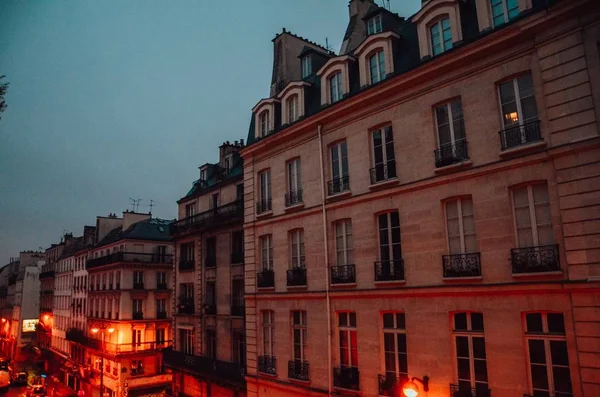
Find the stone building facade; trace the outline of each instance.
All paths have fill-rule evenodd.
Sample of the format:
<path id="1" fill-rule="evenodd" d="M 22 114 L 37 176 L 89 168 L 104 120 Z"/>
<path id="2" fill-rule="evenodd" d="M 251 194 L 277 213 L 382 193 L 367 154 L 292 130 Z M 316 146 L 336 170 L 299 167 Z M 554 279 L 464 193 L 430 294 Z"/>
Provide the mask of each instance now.
<path id="1" fill-rule="evenodd" d="M 595 1 L 425 0 L 419 12 L 406 20 L 366 0 L 350 0 L 350 22 L 338 55 L 285 31 L 274 38 L 275 56 L 271 96 L 254 106 L 247 146 L 240 152 L 244 160 L 244 231 L 246 287 L 247 389 L 248 396 L 395 395 L 412 378 L 421 392 L 428 376 L 428 396 L 567 396 L 592 397 L 600 395 L 600 281 L 599 220 L 600 143 L 598 124 L 600 113 L 600 10 Z M 297 65 L 282 72 L 282 60 L 296 59 Z"/>

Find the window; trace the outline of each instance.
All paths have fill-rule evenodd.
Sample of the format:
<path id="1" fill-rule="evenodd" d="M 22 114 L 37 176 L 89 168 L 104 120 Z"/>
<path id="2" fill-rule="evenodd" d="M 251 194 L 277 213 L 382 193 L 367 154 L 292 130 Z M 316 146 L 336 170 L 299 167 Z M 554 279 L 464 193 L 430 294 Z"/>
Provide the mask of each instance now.
<path id="1" fill-rule="evenodd" d="M 532 395 L 539 396 L 571 397 L 573 393 L 569 367 L 568 352 L 565 332 L 564 317 L 562 313 L 527 313 L 526 318 L 526 339 L 530 369 L 529 373 L 531 381 Z"/>
<path id="2" fill-rule="evenodd" d="M 341 367 L 346 368 L 358 368 L 357 342 L 356 323 L 356 312 L 338 312 L 340 360 Z"/>
<path id="3" fill-rule="evenodd" d="M 288 123 L 292 123 L 298 120 L 298 95 L 292 95 L 287 101 L 287 119 Z"/>
<path id="4" fill-rule="evenodd" d="M 447 165 L 453 163 L 455 159 L 460 160 L 468 158 L 466 147 L 466 136 L 463 112 L 461 100 L 460 99 L 438 106 L 435 110 L 438 140 L 440 155 L 436 160 L 443 162 L 437 166 Z"/>
<path id="5" fill-rule="evenodd" d="M 401 381 L 397 383 L 402 384 L 404 380 L 408 380 L 407 345 L 405 323 L 405 314 L 397 312 L 395 313 L 383 313 L 382 319 L 383 323 L 384 358 L 385 366 L 386 383 L 389 385 L 396 384 L 392 382 Z"/>
<path id="6" fill-rule="evenodd" d="M 368 20 L 367 25 L 367 34 L 369 35 L 376 34 L 382 32 L 382 18 L 381 14 L 380 14 Z"/>
<path id="7" fill-rule="evenodd" d="M 113 290 L 114 280 L 114 274 L 112 271 L 109 275 L 109 289 Z"/>
<path id="8" fill-rule="evenodd" d="M 231 247 L 232 263 L 243 263 L 244 257 L 243 258 L 244 250 L 243 246 L 244 244 L 243 235 L 243 231 L 234 231 L 231 235 Z"/>
<path id="9" fill-rule="evenodd" d="M 457 372 L 458 386 L 459 390 L 467 392 L 474 388 L 478 394 L 485 393 L 489 390 L 488 385 L 483 314 L 474 312 L 470 313 L 454 313 L 454 329 L 453 333 L 454 337 L 457 363 Z"/>
<path id="10" fill-rule="evenodd" d="M 490 0 L 491 4 L 493 23 L 494 27 L 497 27 L 515 18 L 519 15 L 518 0 Z"/>
<path id="11" fill-rule="evenodd" d="M 185 298 L 188 299 L 193 300 L 194 294 L 194 288 L 193 283 L 181 283 L 180 286 L 181 295 Z"/>
<path id="12" fill-rule="evenodd" d="M 185 354 L 190 355 L 194 355 L 193 336 L 193 329 L 179 329 L 180 336 L 179 341 L 180 339 L 180 351 Z"/>
<path id="13" fill-rule="evenodd" d="M 134 315 L 143 313 L 143 300 L 141 299 L 134 299 L 132 300 L 133 304 L 133 313 Z"/>
<path id="14" fill-rule="evenodd" d="M 448 17 L 442 19 L 430 27 L 430 31 L 432 51 L 433 56 L 438 55 L 452 48 L 452 34 L 451 29 L 450 22 Z"/>
<path id="15" fill-rule="evenodd" d="M 267 211 L 271 209 L 271 175 L 270 170 L 266 170 L 259 173 L 258 177 L 259 181 L 259 201 L 260 199 L 259 213 L 262 212 Z"/>
<path id="16" fill-rule="evenodd" d="M 244 199 L 244 186 L 243 184 L 240 184 L 236 185 L 236 200 L 241 201 L 245 200 Z"/>
<path id="17" fill-rule="evenodd" d="M 142 341 L 142 330 L 138 329 L 133 329 L 132 332 L 132 345 L 135 347 L 141 347 Z"/>
<path id="18" fill-rule="evenodd" d="M 185 215 L 187 217 L 185 218 L 194 216 L 196 212 L 195 209 L 195 203 L 190 203 L 192 204 L 187 204 L 185 207 Z"/>
<path id="19" fill-rule="evenodd" d="M 396 211 L 378 215 L 379 241 L 379 257 L 381 261 L 394 261 L 402 259 L 399 213 Z"/>
<path id="20" fill-rule="evenodd" d="M 521 127 L 526 124 L 534 122 L 538 119 L 534 88 L 531 74 L 528 73 L 517 78 L 499 85 L 499 92 L 501 104 L 504 129 L 516 130 L 514 136 L 503 135 L 503 147 L 517 146 L 517 145 L 531 141 L 540 136 L 529 136 L 533 132 Z"/>
<path id="21" fill-rule="evenodd" d="M 165 272 L 157 272 L 157 286 L 164 285 L 166 286 L 167 282 L 167 273 Z"/>
<path id="22" fill-rule="evenodd" d="M 194 260 L 194 245 L 193 243 L 189 243 L 187 244 L 182 244 L 180 249 L 181 259 L 182 262 L 193 262 Z"/>
<path id="23" fill-rule="evenodd" d="M 307 77 L 312 73 L 312 69 L 311 58 L 310 56 L 306 56 L 302 58 L 302 78 L 306 78 Z"/>
<path id="24" fill-rule="evenodd" d="M 554 244 L 554 240 L 547 183 L 540 183 L 513 189 L 513 199 L 515 223 L 517 235 L 517 240 L 519 248 L 534 247 Z"/>
<path id="25" fill-rule="evenodd" d="M 295 159 L 287 162 L 288 191 L 286 197 L 286 206 L 294 205 L 302 202 L 302 197 L 301 190 L 302 192 L 301 179 L 301 166 L 300 159 Z"/>
<path id="26" fill-rule="evenodd" d="M 207 180 L 207 176 L 206 173 L 207 175 L 206 169 L 201 169 L 200 174 L 200 179 L 201 181 L 205 181 Z"/>
<path id="27" fill-rule="evenodd" d="M 353 255 L 353 249 L 352 226 L 351 220 L 345 219 L 335 223 L 336 251 L 337 265 L 340 266 L 354 264 Z"/>
<path id="28" fill-rule="evenodd" d="M 156 305 L 157 317 L 160 318 L 161 316 L 166 317 L 166 299 L 157 299 L 156 301 Z"/>
<path id="29" fill-rule="evenodd" d="M 216 288 L 214 279 L 206 282 L 206 293 L 205 297 L 206 301 L 206 305 L 208 306 L 207 310 L 207 314 L 216 314 Z"/>
<path id="30" fill-rule="evenodd" d="M 342 99 L 343 94 L 342 79 L 342 72 L 337 72 L 329 79 L 330 99 L 330 103 L 336 102 Z"/>
<path id="31" fill-rule="evenodd" d="M 120 271 L 117 271 L 116 273 L 115 280 L 116 284 L 116 288 L 117 290 L 120 289 Z"/>
<path id="32" fill-rule="evenodd" d="M 131 373 L 132 375 L 136 375 L 143 374 L 144 372 L 143 361 L 141 360 L 132 360 L 131 367 Z"/>
<path id="33" fill-rule="evenodd" d="M 245 352 L 246 354 L 245 341 L 245 337 L 244 333 L 240 330 L 232 330 L 232 352 L 233 362 L 240 364 L 245 368 L 246 359 Z"/>
<path id="34" fill-rule="evenodd" d="M 265 109 L 260 115 L 260 136 L 263 137 L 267 135 L 268 135 L 270 127 L 269 111 Z"/>
<path id="35" fill-rule="evenodd" d="M 346 141 L 343 141 L 331 146 L 331 160 L 332 186 L 329 193 L 329 195 L 349 190 L 349 179 L 348 160 L 347 145 Z"/>
<path id="36" fill-rule="evenodd" d="M 207 329 L 206 332 L 206 356 L 212 360 L 216 360 L 217 356 L 216 332 L 214 329 Z"/>
<path id="37" fill-rule="evenodd" d="M 477 252 L 477 244 L 475 232 L 475 226 L 473 210 L 473 204 L 471 198 L 462 198 L 446 202 L 446 222 L 448 237 L 449 254 L 455 254 L 472 253 Z"/>
<path id="38" fill-rule="evenodd" d="M 261 256 L 262 270 L 273 270 L 273 254 L 272 239 L 272 235 L 265 235 L 260 237 Z"/>
<path id="39" fill-rule="evenodd" d="M 291 260 L 291 268 L 305 268 L 305 259 L 304 238 L 304 234 L 302 229 L 298 229 L 291 232 L 290 231 Z"/>
<path id="40" fill-rule="evenodd" d="M 371 84 L 374 84 L 385 79 L 386 75 L 385 68 L 385 58 L 383 50 L 380 50 L 373 55 L 369 58 L 370 72 Z"/>
<path id="41" fill-rule="evenodd" d="M 306 336 L 307 330 L 306 311 L 292 311 L 292 319 L 293 341 L 293 360 L 298 361 L 306 361 Z"/>
<path id="42" fill-rule="evenodd" d="M 274 356 L 274 311 L 270 310 L 265 310 L 267 311 L 262 311 L 262 318 L 263 340 L 263 354 L 266 356 Z"/>
<path id="43" fill-rule="evenodd" d="M 232 315 L 236 315 L 243 316 L 243 309 L 245 305 L 244 298 L 244 280 L 237 278 L 232 280 Z M 233 313 L 234 308 L 241 309 L 240 313 Z"/>
<path id="44" fill-rule="evenodd" d="M 135 271 L 133 272 L 134 284 L 143 285 L 144 281 L 144 276 L 143 278 L 144 273 L 141 271 Z"/>
<path id="45" fill-rule="evenodd" d="M 165 329 L 163 328 L 159 329 L 156 329 L 155 334 L 155 341 L 158 346 L 160 346 L 164 345 L 166 339 L 165 338 Z"/>
<path id="46" fill-rule="evenodd" d="M 216 256 L 217 244 L 216 237 L 210 237 L 205 239 L 205 251 L 206 249 L 205 258 L 205 266 L 208 267 L 215 267 L 216 265 Z"/>
<path id="47" fill-rule="evenodd" d="M 396 178 L 395 154 L 392 127 L 390 126 L 376 130 L 372 132 L 373 148 L 373 157 L 374 167 L 371 171 L 371 183 L 377 183 L 377 182 L 389 179 Z"/>

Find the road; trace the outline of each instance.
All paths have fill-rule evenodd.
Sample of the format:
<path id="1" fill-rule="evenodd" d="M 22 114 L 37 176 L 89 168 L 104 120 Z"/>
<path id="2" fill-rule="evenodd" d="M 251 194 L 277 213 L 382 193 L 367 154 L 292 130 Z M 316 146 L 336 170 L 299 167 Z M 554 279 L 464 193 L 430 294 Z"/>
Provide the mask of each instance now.
<path id="1" fill-rule="evenodd" d="M 26 386 L 18 386 L 14 387 L 10 387 L 8 392 L 0 394 L 0 397 L 25 397 L 26 390 Z"/>

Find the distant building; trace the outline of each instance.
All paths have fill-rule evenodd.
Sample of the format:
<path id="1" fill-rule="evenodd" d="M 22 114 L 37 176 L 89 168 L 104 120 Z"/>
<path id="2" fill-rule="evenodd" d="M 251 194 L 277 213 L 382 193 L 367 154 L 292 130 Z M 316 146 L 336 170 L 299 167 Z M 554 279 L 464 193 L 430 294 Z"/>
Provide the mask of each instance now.
<path id="1" fill-rule="evenodd" d="M 65 240 L 73 236 L 66 233 L 60 243 L 53 244 L 45 250 L 45 263 L 41 270 L 39 277 L 40 283 L 40 322 L 38 327 L 37 342 L 37 346 L 43 350 L 46 355 L 51 346 L 53 322 L 54 290 L 55 271 L 57 260 L 61 255 L 65 245 Z M 47 359 L 52 356 L 46 356 Z"/>

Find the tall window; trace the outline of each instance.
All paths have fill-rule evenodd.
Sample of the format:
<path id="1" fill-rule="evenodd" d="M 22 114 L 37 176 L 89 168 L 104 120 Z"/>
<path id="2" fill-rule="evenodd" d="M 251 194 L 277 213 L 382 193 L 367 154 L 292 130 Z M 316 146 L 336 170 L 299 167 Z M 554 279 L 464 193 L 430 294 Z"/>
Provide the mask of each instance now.
<path id="1" fill-rule="evenodd" d="M 491 2 L 492 15 L 494 27 L 497 27 L 515 18 L 519 15 L 518 0 L 490 0 Z"/>
<path id="2" fill-rule="evenodd" d="M 329 83 L 330 103 L 338 102 L 342 98 L 343 94 L 342 79 L 342 72 L 337 72 L 329 79 Z"/>
<path id="3" fill-rule="evenodd" d="M 518 244 L 520 248 L 548 245 L 554 244 L 554 237 L 553 232 L 547 183 L 540 183 L 513 189 L 513 197 L 514 213 Z"/>
<path id="4" fill-rule="evenodd" d="M 450 22 L 448 17 L 442 19 L 430 27 L 431 44 L 432 48 L 432 52 L 434 56 L 442 53 L 452 48 L 452 34 L 451 29 Z"/>
<path id="5" fill-rule="evenodd" d="M 291 232 L 290 231 L 291 260 L 291 268 L 305 268 L 305 257 L 304 240 L 304 236 L 303 229 L 298 229 Z"/>
<path id="6" fill-rule="evenodd" d="M 354 264 L 353 252 L 352 224 L 350 219 L 344 219 L 346 220 L 341 220 L 335 223 L 336 251 L 337 265 L 340 266 Z"/>
<path id="7" fill-rule="evenodd" d="M 206 281 L 206 298 L 205 296 L 207 306 L 212 306 L 212 307 L 216 306 L 216 288 L 214 279 L 209 281 Z"/>
<path id="8" fill-rule="evenodd" d="M 262 315 L 263 344 L 263 355 L 268 356 L 274 356 L 274 311 L 270 310 L 261 311 Z"/>
<path id="9" fill-rule="evenodd" d="M 132 360 L 131 363 L 131 371 L 130 371 L 132 375 L 136 375 L 143 374 L 144 372 L 143 360 Z"/>
<path id="10" fill-rule="evenodd" d="M 216 255 L 217 245 L 216 236 L 206 238 L 205 243 L 206 254 L 205 255 L 205 263 L 206 267 L 212 267 L 216 266 Z"/>
<path id="11" fill-rule="evenodd" d="M 499 91 L 501 103 L 503 121 L 505 129 L 511 127 L 522 125 L 528 122 L 535 121 L 538 117 L 532 75 L 528 73 L 499 85 Z"/>
<path id="12" fill-rule="evenodd" d="M 455 254 L 472 253 L 477 252 L 477 244 L 475 230 L 475 226 L 473 210 L 473 204 L 471 198 L 460 198 L 455 200 L 446 202 L 446 214 L 449 254 Z"/>
<path id="13" fill-rule="evenodd" d="M 134 315 L 137 314 L 142 314 L 143 312 L 143 300 L 141 299 L 133 299 L 133 311 Z"/>
<path id="14" fill-rule="evenodd" d="M 348 166 L 348 160 L 347 145 L 346 141 L 343 141 L 331 146 L 331 165 L 332 179 L 335 185 L 332 193 L 336 193 L 347 190 L 349 187 L 348 182 L 344 183 L 344 179 L 348 177 L 349 173 Z"/>
<path id="15" fill-rule="evenodd" d="M 270 124 L 269 115 L 270 117 L 269 112 L 268 110 L 264 110 L 260 115 L 259 117 L 260 121 L 260 129 L 261 137 L 262 137 L 266 136 L 269 132 Z"/>
<path id="16" fill-rule="evenodd" d="M 232 306 L 236 308 L 244 308 L 244 279 L 237 278 L 232 280 Z M 242 312 L 238 314 L 243 315 L 243 309 Z"/>
<path id="17" fill-rule="evenodd" d="M 287 101 L 287 109 L 288 123 L 292 123 L 296 121 L 298 118 L 298 95 L 292 95 Z"/>
<path id="18" fill-rule="evenodd" d="M 385 56 L 383 50 L 380 50 L 369 58 L 370 72 L 371 84 L 374 84 L 386 78 L 385 65 Z"/>
<path id="19" fill-rule="evenodd" d="M 292 311 L 292 318 L 293 340 L 293 360 L 298 361 L 306 361 L 306 334 L 307 330 L 306 311 Z"/>
<path id="20" fill-rule="evenodd" d="M 532 394 L 538 396 L 571 397 L 573 392 L 571 382 L 566 338 L 565 334 L 564 317 L 562 313 L 545 313 L 539 312 L 526 314 L 526 337 L 530 370 Z"/>
<path id="21" fill-rule="evenodd" d="M 159 317 L 162 315 L 166 315 L 166 299 L 157 299 L 156 301 L 156 305 L 157 317 Z"/>
<path id="22" fill-rule="evenodd" d="M 242 263 L 244 259 L 243 256 L 244 250 L 243 246 L 244 244 L 243 235 L 243 231 L 239 230 L 241 231 L 236 231 L 232 232 L 231 237 L 231 245 L 232 263 Z"/>
<path id="23" fill-rule="evenodd" d="M 120 275 L 120 271 L 116 271 L 115 278 L 116 288 L 117 290 L 120 289 L 120 279 L 121 281 Z"/>
<path id="24" fill-rule="evenodd" d="M 470 391 L 473 387 L 480 393 L 484 393 L 489 390 L 488 385 L 485 343 L 484 332 L 483 313 L 467 313 L 454 313 L 454 334 L 457 365 L 457 377 L 459 390 Z"/>
<path id="25" fill-rule="evenodd" d="M 467 154 L 463 147 L 466 142 L 466 136 L 463 112 L 461 100 L 460 99 L 438 106 L 435 110 L 439 147 L 441 149 L 443 157 L 451 156 L 454 157 L 466 158 Z"/>
<path id="26" fill-rule="evenodd" d="M 188 355 L 194 355 L 193 330 L 191 329 L 179 329 L 180 339 L 179 337 L 180 343 L 180 351 Z"/>
<path id="27" fill-rule="evenodd" d="M 302 58 L 302 78 L 306 78 L 307 77 L 312 73 L 312 68 L 311 59 L 310 55 L 309 55 Z"/>
<path id="28" fill-rule="evenodd" d="M 167 283 L 167 274 L 168 273 L 160 271 L 162 272 L 157 272 L 157 286 L 162 285 L 166 285 Z"/>
<path id="29" fill-rule="evenodd" d="M 134 271 L 133 274 L 134 282 L 134 286 L 135 284 L 139 285 L 143 285 L 144 281 L 144 273 L 141 271 Z"/>
<path id="30" fill-rule="evenodd" d="M 217 356 L 217 351 L 216 330 L 214 329 L 207 329 L 206 332 L 206 356 L 212 360 L 216 360 Z"/>
<path id="31" fill-rule="evenodd" d="M 181 258 L 180 261 L 185 262 L 193 262 L 194 260 L 194 244 L 192 243 L 188 243 L 186 244 L 182 244 L 180 247 L 180 254 Z"/>
<path id="32" fill-rule="evenodd" d="M 155 341 L 158 346 L 160 346 L 164 345 L 166 339 L 165 338 L 165 328 L 160 328 L 162 329 L 156 329 L 155 334 Z"/>
<path id="33" fill-rule="evenodd" d="M 382 18 L 381 14 L 379 14 L 374 17 L 368 20 L 367 25 L 367 34 L 369 35 L 376 34 L 382 32 Z"/>
<path id="34" fill-rule="evenodd" d="M 262 204 L 262 210 L 267 211 L 271 209 L 270 200 L 271 202 L 271 174 L 270 170 L 266 170 L 259 173 L 258 177 L 259 181 L 259 199 Z"/>
<path id="35" fill-rule="evenodd" d="M 407 347 L 405 323 L 405 317 L 404 313 L 395 312 L 397 313 L 383 313 L 383 328 L 386 384 L 392 384 L 398 379 L 402 385 L 402 381 L 408 379 Z"/>
<path id="36" fill-rule="evenodd" d="M 402 259 L 401 245 L 400 228 L 399 213 L 396 211 L 382 214 L 378 215 L 379 240 L 379 257 L 381 261 L 394 261 Z"/>
<path id="37" fill-rule="evenodd" d="M 373 144 L 372 142 L 374 168 L 371 175 L 371 182 L 374 183 L 396 177 L 396 170 L 394 144 L 392 128 L 393 127 L 389 126 L 384 128 L 373 131 L 372 134 Z"/>
<path id="38" fill-rule="evenodd" d="M 341 367 L 349 368 L 348 367 L 358 368 L 357 342 L 356 323 L 356 312 L 340 312 L 338 313 L 340 360 Z"/>
<path id="39" fill-rule="evenodd" d="M 234 329 L 232 332 L 232 352 L 233 362 L 240 364 L 245 368 L 246 358 L 245 337 L 244 333 L 240 330 Z"/>
<path id="40" fill-rule="evenodd" d="M 286 201 L 286 205 L 293 205 L 302 202 L 301 189 L 302 189 L 301 182 L 301 166 L 300 159 L 298 158 L 287 162 L 288 192 Z"/>
<path id="41" fill-rule="evenodd" d="M 185 216 L 188 217 L 194 216 L 196 212 L 195 209 L 195 203 L 190 203 L 185 206 Z"/>
<path id="42" fill-rule="evenodd" d="M 140 347 L 142 343 L 142 330 L 138 329 L 133 329 L 132 332 L 132 345 L 135 347 Z"/>
<path id="43" fill-rule="evenodd" d="M 272 239 L 272 235 L 265 235 L 260 237 L 261 256 L 262 270 L 273 270 L 273 254 Z"/>

